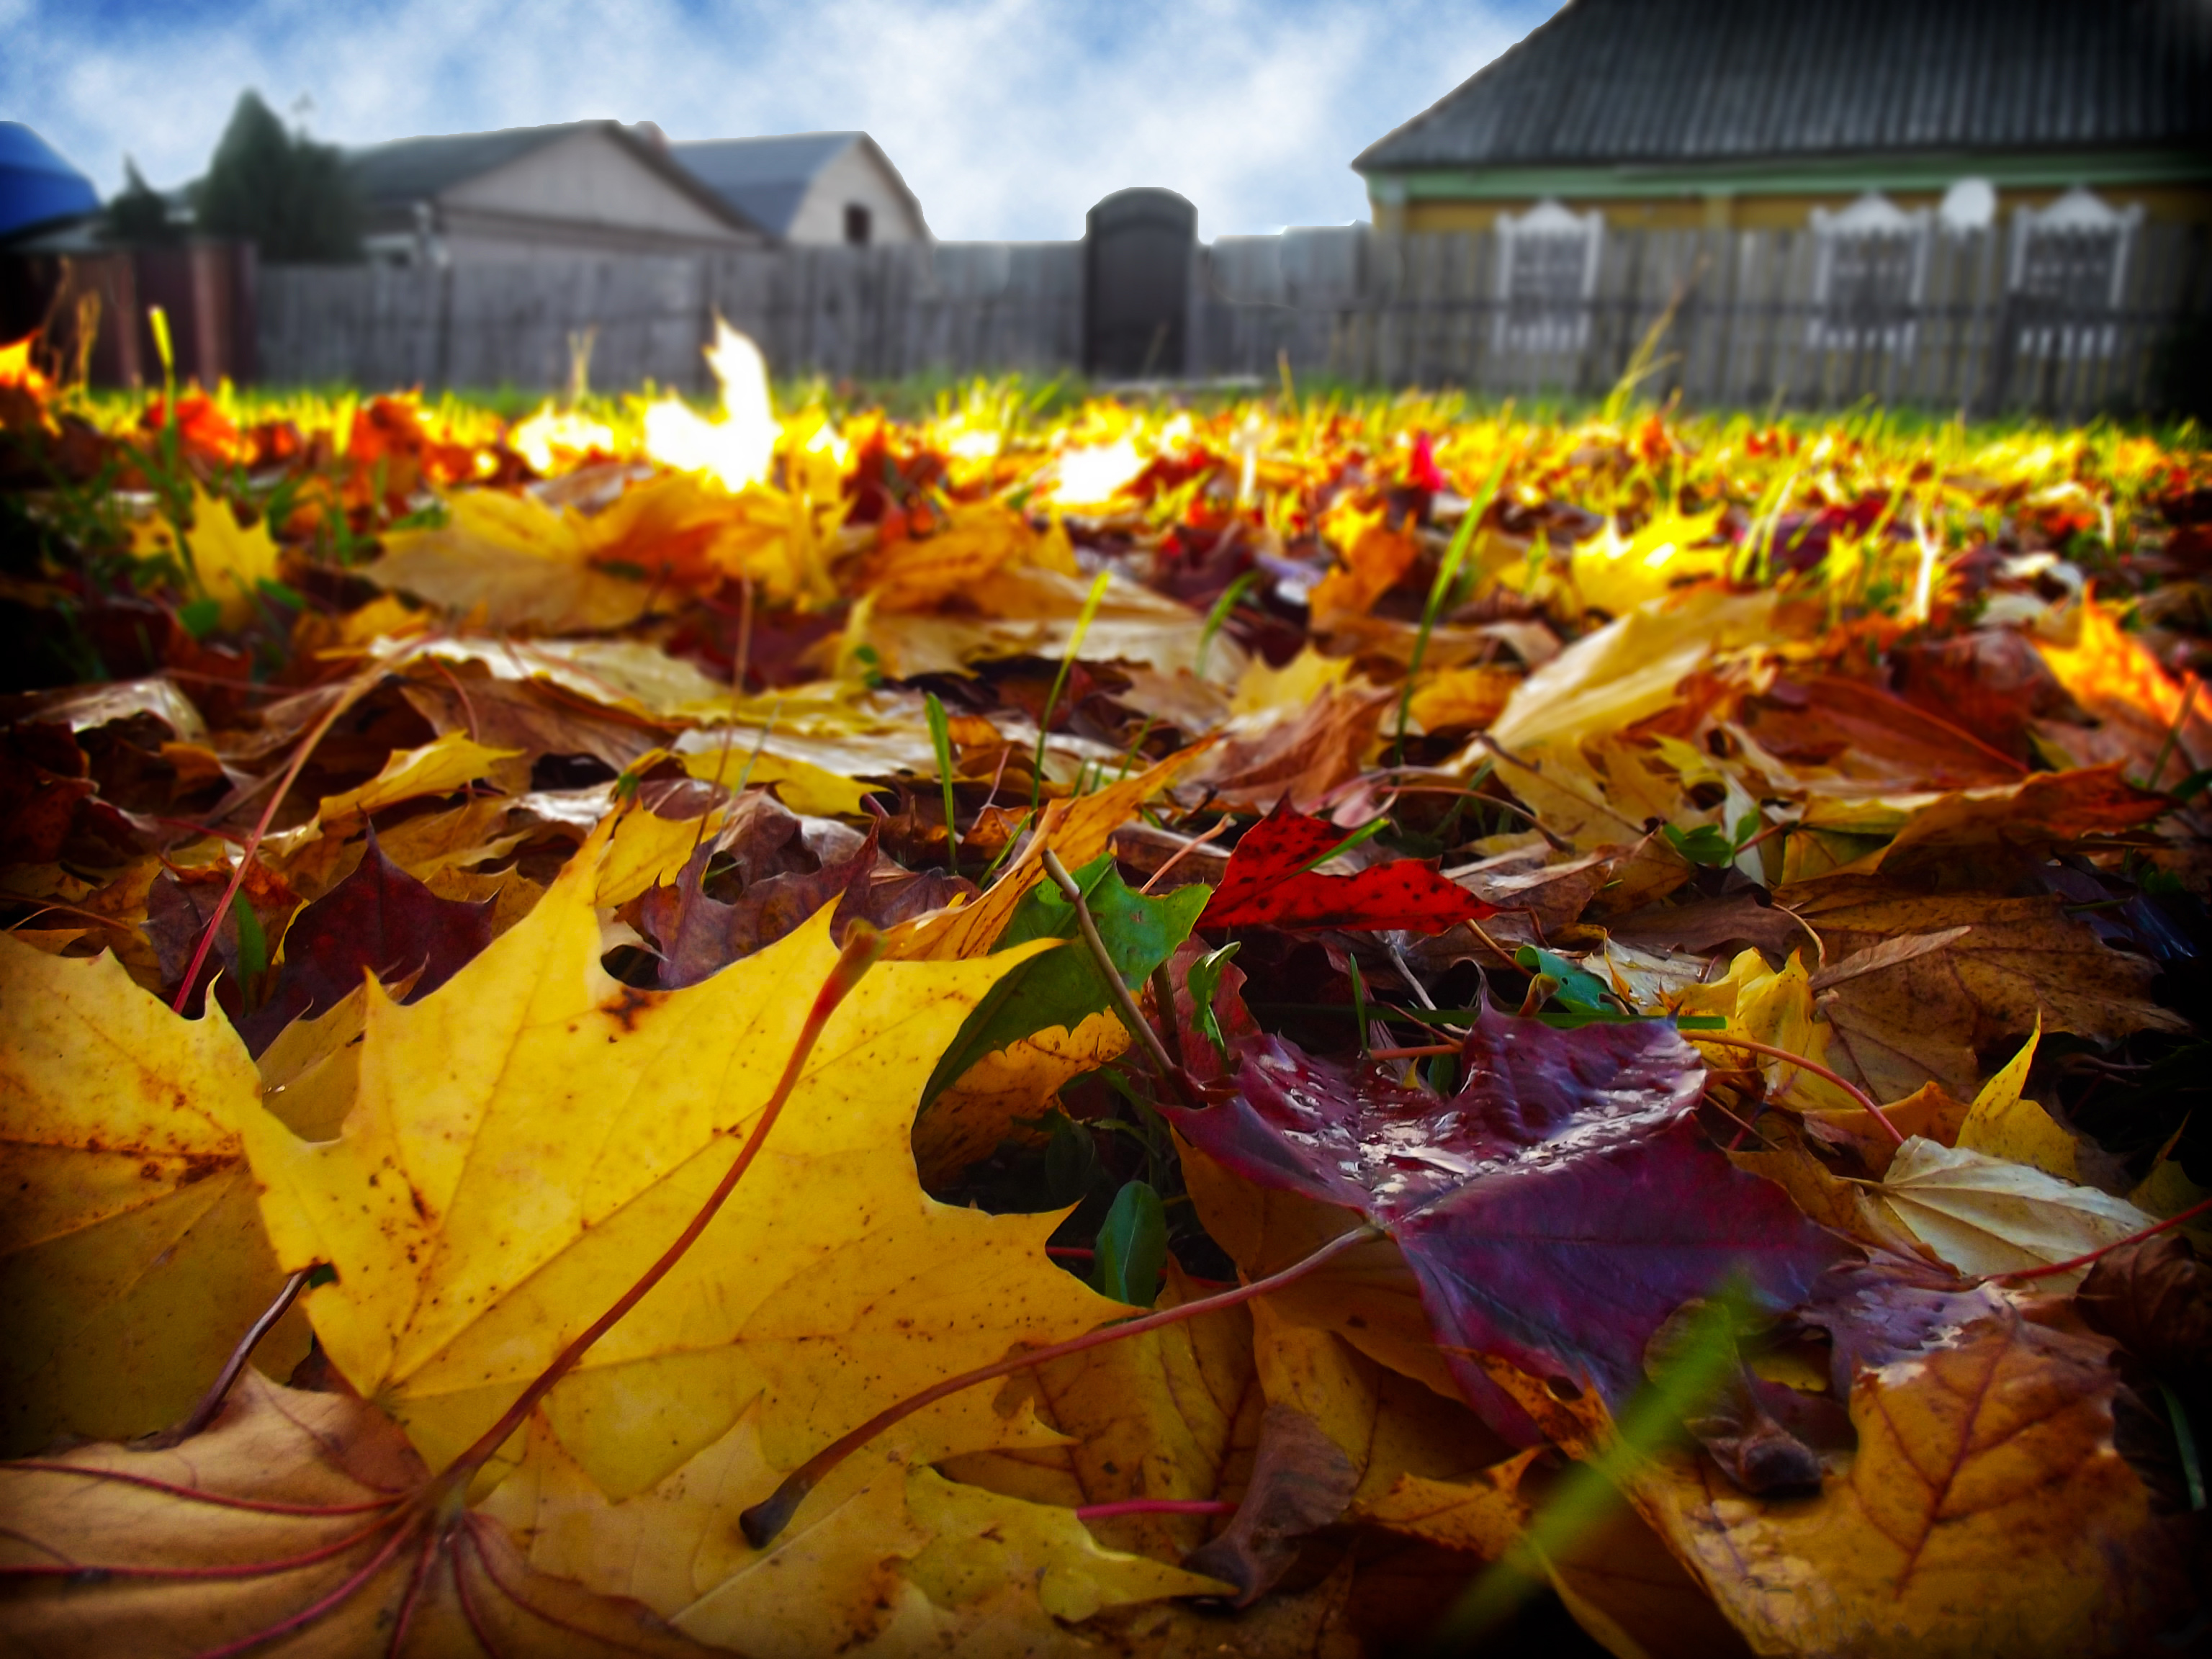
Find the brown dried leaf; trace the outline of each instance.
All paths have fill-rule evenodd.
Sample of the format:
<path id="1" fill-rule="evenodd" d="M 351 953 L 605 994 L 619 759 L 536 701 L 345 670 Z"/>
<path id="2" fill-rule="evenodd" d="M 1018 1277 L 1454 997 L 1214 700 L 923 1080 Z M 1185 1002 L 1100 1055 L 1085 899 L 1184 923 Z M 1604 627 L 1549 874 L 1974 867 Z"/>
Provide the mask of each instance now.
<path id="1" fill-rule="evenodd" d="M 130 1654 L 146 1659 L 200 1654 L 299 1625 L 280 1650 L 301 1659 L 388 1652 L 425 1659 L 491 1650 L 504 1656 L 699 1656 L 710 1652 L 674 1632 L 640 1604 L 599 1596 L 530 1568 L 495 1522 L 465 1516 L 416 1584 L 426 1556 L 420 1533 L 403 1538 L 384 1514 L 360 1508 L 406 1492 L 427 1474 L 396 1426 L 359 1398 L 283 1389 L 246 1370 L 210 1429 L 169 1450 L 136 1452 L 109 1443 L 81 1447 L 35 1468 L 0 1464 L 0 1564 L 15 1570 L 72 1566 L 77 1573 L 15 1583 L 3 1604 L 11 1652 Z M 241 1504 L 337 1507 L 339 1513 L 273 1513 Z M 247 1564 L 313 1557 L 288 1570 L 240 1575 Z M 311 1621 L 298 1618 L 359 1577 L 361 1583 Z M 167 1490 L 102 1476 L 167 1483 Z M 413 1601 L 403 1641 L 398 1621 Z"/>

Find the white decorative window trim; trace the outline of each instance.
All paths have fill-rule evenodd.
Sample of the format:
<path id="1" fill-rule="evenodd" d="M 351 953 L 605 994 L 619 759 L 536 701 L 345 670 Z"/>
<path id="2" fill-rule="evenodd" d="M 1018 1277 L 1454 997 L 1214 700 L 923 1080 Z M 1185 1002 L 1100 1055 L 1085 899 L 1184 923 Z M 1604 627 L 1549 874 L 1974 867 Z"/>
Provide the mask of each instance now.
<path id="1" fill-rule="evenodd" d="M 1559 352 L 1580 350 L 1587 343 L 1603 233 L 1603 213 L 1595 210 L 1578 215 L 1547 197 L 1521 215 L 1501 215 L 1496 222 L 1498 306 L 1493 325 L 1493 345 L 1498 352 Z"/>
<path id="2" fill-rule="evenodd" d="M 1880 192 L 1869 192 L 1838 213 L 1814 207 L 1808 218 L 1815 242 L 1812 317 L 1808 324 L 1808 344 L 1815 350 L 1911 352 L 1916 330 L 1915 315 L 1923 299 L 1932 216 L 1928 210 L 1903 210 Z M 1871 315 L 1852 313 L 1851 307 L 1863 306 L 1865 296 L 1848 292 L 1869 258 L 1886 253 L 1904 274 L 1896 293 L 1879 295 Z"/>
<path id="3" fill-rule="evenodd" d="M 2117 210 L 2090 191 L 2076 185 L 2042 209 L 2021 208 L 2014 214 L 2008 263 L 2008 288 L 2021 315 L 2014 348 L 2023 356 L 2067 360 L 2111 356 L 2118 347 L 2118 327 L 2110 320 L 2093 320 L 2098 313 L 2116 313 L 2121 305 L 2133 244 L 2144 216 L 2141 203 Z M 2037 302 L 2049 298 L 2039 293 L 2038 242 L 2070 237 L 2079 245 L 2106 244 L 2109 264 L 2098 295 L 2073 296 L 2069 315 L 2041 318 L 2033 314 Z"/>

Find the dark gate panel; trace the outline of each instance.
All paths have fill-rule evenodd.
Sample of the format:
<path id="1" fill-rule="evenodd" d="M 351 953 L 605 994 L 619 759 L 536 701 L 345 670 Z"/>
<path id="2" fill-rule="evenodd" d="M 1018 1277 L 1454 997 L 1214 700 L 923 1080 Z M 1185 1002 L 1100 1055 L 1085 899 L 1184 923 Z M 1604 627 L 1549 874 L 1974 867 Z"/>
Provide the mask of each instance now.
<path id="1" fill-rule="evenodd" d="M 1116 192 L 1098 203 L 1086 217 L 1085 369 L 1109 380 L 1185 374 L 1189 289 L 1197 217 L 1194 204 L 1165 189 L 1138 188 Z"/>

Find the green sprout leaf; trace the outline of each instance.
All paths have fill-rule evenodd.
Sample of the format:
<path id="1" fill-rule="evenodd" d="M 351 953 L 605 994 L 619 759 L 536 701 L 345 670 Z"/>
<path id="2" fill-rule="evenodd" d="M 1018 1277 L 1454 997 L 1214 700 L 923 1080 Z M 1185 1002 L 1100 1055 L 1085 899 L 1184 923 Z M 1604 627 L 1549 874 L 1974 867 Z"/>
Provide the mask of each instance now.
<path id="1" fill-rule="evenodd" d="M 1662 834 L 1675 850 L 1691 863 L 1710 867 L 1723 867 L 1731 864 L 1736 856 L 1737 844 L 1720 826 L 1703 823 L 1687 834 L 1671 823 L 1662 826 Z"/>
<path id="2" fill-rule="evenodd" d="M 1516 952 L 1515 963 L 1525 972 L 1555 981 L 1556 995 L 1564 1010 L 1571 1013 L 1602 1015 L 1613 1011 L 1615 998 L 1601 980 L 1553 952 L 1531 945 L 1523 945 Z"/>
<path id="3" fill-rule="evenodd" d="M 1151 1306 L 1156 1300 L 1166 1256 L 1167 1241 L 1164 1205 L 1151 1184 L 1139 1179 L 1121 1186 L 1097 1237 L 1091 1285 L 1101 1293 L 1131 1306 Z"/>
<path id="4" fill-rule="evenodd" d="M 1194 1006 L 1194 1021 L 1199 1032 L 1212 1044 L 1226 1064 L 1226 1044 L 1213 1004 L 1225 967 L 1240 948 L 1241 942 L 1232 942 L 1205 955 L 1191 965 L 1187 981 Z"/>
<path id="5" fill-rule="evenodd" d="M 1079 944 L 1037 956 L 1006 975 L 972 1012 L 937 1066 L 922 1096 L 926 1106 L 981 1057 L 1042 1030 L 1074 1026 L 1111 1005 L 1111 993 L 1091 953 Z M 1212 892 L 1206 884 L 1194 883 L 1155 898 L 1139 894 L 1122 883 L 1109 853 L 1073 872 L 1115 968 L 1129 989 L 1137 989 L 1189 934 Z M 1052 884 L 1045 882 L 1023 896 L 994 948 L 1000 950 L 1040 939 L 1078 939 L 1079 926 L 1075 908 Z"/>
<path id="6" fill-rule="evenodd" d="M 925 712 L 939 775 L 948 850 L 948 867 L 957 872 L 958 837 L 949 723 L 943 704 L 934 693 L 925 693 Z"/>

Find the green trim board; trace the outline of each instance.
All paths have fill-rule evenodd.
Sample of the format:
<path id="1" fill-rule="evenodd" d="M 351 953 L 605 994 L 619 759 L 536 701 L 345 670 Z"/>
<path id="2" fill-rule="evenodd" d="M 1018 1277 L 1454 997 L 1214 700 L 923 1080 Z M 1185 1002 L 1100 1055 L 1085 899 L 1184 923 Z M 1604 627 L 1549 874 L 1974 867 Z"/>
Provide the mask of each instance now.
<path id="1" fill-rule="evenodd" d="M 2173 149 L 1999 155 L 1966 153 L 1846 156 L 1827 160 L 1783 159 L 1765 162 L 1377 171 L 1365 175 L 1373 199 L 1393 205 L 1413 200 L 1651 198 L 1717 194 L 1789 195 L 1882 191 L 1941 191 L 1962 176 L 1984 178 L 2000 188 L 2032 189 L 2095 185 L 2212 183 L 2212 154 Z"/>

